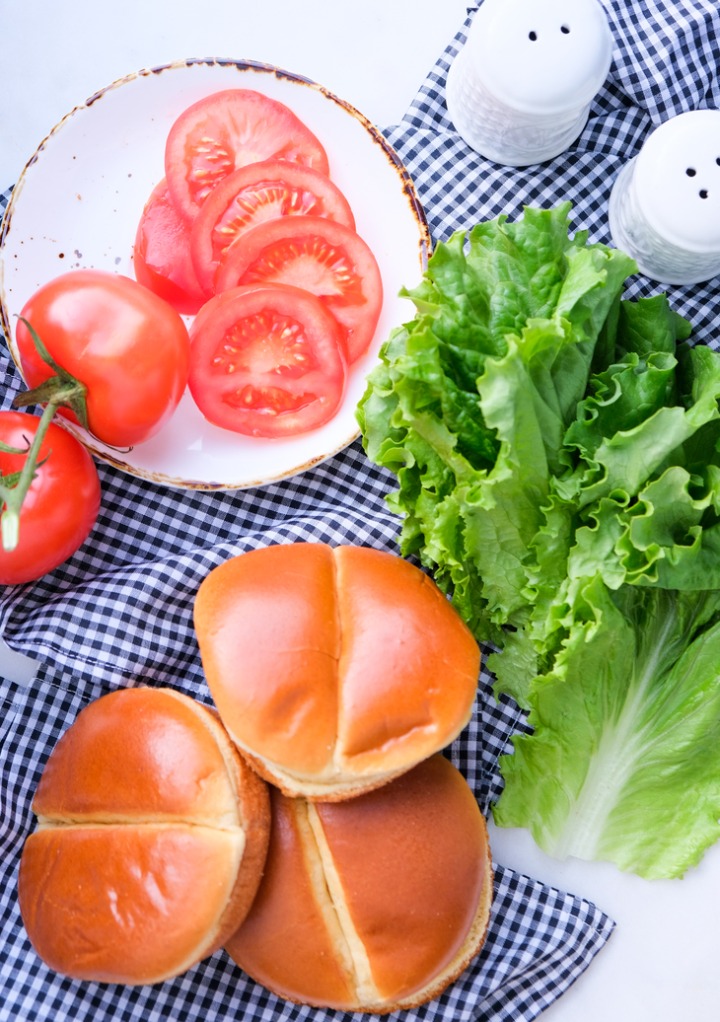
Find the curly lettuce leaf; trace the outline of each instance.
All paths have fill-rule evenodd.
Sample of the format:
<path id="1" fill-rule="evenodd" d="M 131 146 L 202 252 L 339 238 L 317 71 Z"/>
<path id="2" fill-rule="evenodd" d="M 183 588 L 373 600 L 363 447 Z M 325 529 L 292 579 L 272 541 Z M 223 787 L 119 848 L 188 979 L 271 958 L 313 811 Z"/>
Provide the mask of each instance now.
<path id="1" fill-rule="evenodd" d="M 391 506 L 402 516 L 401 549 L 427 566 L 477 633 L 497 642 L 507 619 L 524 620 L 527 611 L 525 562 L 532 538 L 541 526 L 551 478 L 560 467 L 561 440 L 587 387 L 596 345 L 634 263 L 624 254 L 602 245 L 588 245 L 584 233 L 569 237 L 569 203 L 552 210 L 526 210 L 522 220 L 510 224 L 504 217 L 459 233 L 435 249 L 419 287 L 406 292 L 417 308 L 416 319 L 395 330 L 381 351 L 380 364 L 371 374 L 357 413 L 367 455 L 396 474 L 400 488 L 391 497 Z"/>
<path id="2" fill-rule="evenodd" d="M 680 876 L 718 836 L 720 813 L 720 429 L 720 355 L 705 346 L 689 346 L 690 325 L 671 309 L 664 295 L 629 302 L 621 294 L 634 263 L 617 250 L 589 243 L 582 231 L 570 237 L 567 204 L 552 210 L 527 210 L 516 224 L 499 217 L 437 246 L 421 284 L 409 292 L 418 314 L 389 337 L 357 411 L 367 455 L 397 475 L 398 489 L 387 498 L 401 520 L 401 547 L 428 567 L 480 641 L 495 648 L 488 661 L 499 693 L 513 698 L 527 711 L 532 733 L 516 736 L 514 752 L 499 761 L 505 787 L 493 812 L 499 823 L 530 828 L 541 846 L 554 853 L 606 859 L 645 876 Z"/>
<path id="3" fill-rule="evenodd" d="M 619 490 L 633 494 L 659 470 L 677 457 L 676 450 L 695 435 L 704 426 L 720 418 L 720 358 L 704 345 L 693 348 L 679 348 L 677 356 L 653 352 L 640 362 L 634 352 L 593 379 L 593 393 L 578 406 L 578 420 L 568 429 L 566 440 L 568 447 L 577 449 L 582 460 L 575 471 L 559 482 L 559 491 L 567 499 L 572 498 L 583 506 Z"/>

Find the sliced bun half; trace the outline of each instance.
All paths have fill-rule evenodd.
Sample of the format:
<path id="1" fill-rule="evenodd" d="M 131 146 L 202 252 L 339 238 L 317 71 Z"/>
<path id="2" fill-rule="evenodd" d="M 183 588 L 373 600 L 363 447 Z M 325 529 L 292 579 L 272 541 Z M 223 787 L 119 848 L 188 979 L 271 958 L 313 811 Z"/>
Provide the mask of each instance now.
<path id="1" fill-rule="evenodd" d="M 24 845 L 19 872 L 19 904 L 28 936 L 39 956 L 55 971 L 77 979 L 130 984 L 155 983 L 178 975 L 220 947 L 246 916 L 260 881 L 269 839 L 270 803 L 266 784 L 243 762 L 214 712 L 170 688 L 138 688 L 114 691 L 85 707 L 51 752 L 32 804 L 39 823 Z"/>
<path id="2" fill-rule="evenodd" d="M 273 822 L 266 872 L 251 910 L 236 934 L 225 945 L 230 956 L 247 974 L 282 998 L 311 1006 L 380 1013 L 409 1008 L 438 996 L 469 964 L 484 944 L 493 894 L 492 866 L 485 821 L 463 776 L 439 753 L 383 787 L 352 800 L 335 803 L 317 803 L 272 792 Z"/>
<path id="3" fill-rule="evenodd" d="M 481 652 L 472 634 L 434 582 L 420 569 L 391 553 L 360 546 L 295 543 L 265 547 L 233 558 L 215 568 L 202 583 L 195 599 L 194 620 L 206 680 L 226 729 L 259 772 L 287 794 L 328 801 L 350 798 L 387 782 L 449 744 L 469 721 L 478 683 Z"/>

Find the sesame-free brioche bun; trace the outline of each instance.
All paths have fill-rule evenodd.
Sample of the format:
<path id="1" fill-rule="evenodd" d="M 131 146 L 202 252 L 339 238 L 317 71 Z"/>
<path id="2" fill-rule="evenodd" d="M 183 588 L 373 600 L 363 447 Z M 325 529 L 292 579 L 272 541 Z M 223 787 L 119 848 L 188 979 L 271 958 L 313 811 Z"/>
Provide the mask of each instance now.
<path id="1" fill-rule="evenodd" d="M 267 785 L 244 763 L 212 710 L 172 689 L 141 687 L 115 691 L 88 704 L 60 739 L 47 761 L 32 804 L 39 823 L 24 845 L 19 872 L 19 904 L 26 931 L 38 955 L 55 971 L 77 979 L 130 984 L 155 983 L 178 975 L 220 947 L 246 916 L 260 881 L 269 839 L 270 807 Z"/>
<path id="2" fill-rule="evenodd" d="M 194 622 L 205 676 L 217 709 L 230 735 L 260 774 L 287 794 L 328 801 L 350 798 L 387 782 L 449 744 L 468 723 L 476 693 L 480 664 L 480 646 L 445 596 L 424 572 L 395 554 L 362 546 L 299 542 L 270 546 L 238 555 L 214 568 L 200 585 L 194 604 Z"/>
<path id="3" fill-rule="evenodd" d="M 251 910 L 235 935 L 225 945 L 230 956 L 249 976 L 283 999 L 316 1007 L 382 1013 L 413 1007 L 439 995 L 469 964 L 484 944 L 493 894 L 492 866 L 485 821 L 464 776 L 440 753 L 385 786 L 351 800 L 333 803 L 290 798 L 274 789 L 271 796 L 273 820 L 266 870 Z"/>

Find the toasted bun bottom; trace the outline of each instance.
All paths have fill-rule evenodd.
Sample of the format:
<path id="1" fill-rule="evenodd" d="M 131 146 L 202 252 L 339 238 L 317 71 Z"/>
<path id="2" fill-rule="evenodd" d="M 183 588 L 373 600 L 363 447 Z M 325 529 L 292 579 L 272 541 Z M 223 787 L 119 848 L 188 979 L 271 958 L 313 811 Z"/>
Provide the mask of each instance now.
<path id="1" fill-rule="evenodd" d="M 172 689 L 135 688 L 114 692 L 88 705 L 52 751 L 32 804 L 40 823 L 25 843 L 19 868 L 18 893 L 21 913 L 30 941 L 44 962 L 57 971 L 77 979 L 130 984 L 155 983 L 178 975 L 220 947 L 246 916 L 260 881 L 269 839 L 270 809 L 267 785 L 244 763 L 213 712 Z"/>
<path id="2" fill-rule="evenodd" d="M 480 649 L 467 626 L 427 574 L 397 555 L 368 547 L 298 542 L 273 545 L 232 557 L 211 571 L 199 588 L 194 604 L 194 623 L 208 687 L 229 734 L 262 775 L 286 793 L 321 800 L 352 798 L 397 776 L 448 745 L 468 723 L 474 702 L 480 665 Z"/>
<path id="3" fill-rule="evenodd" d="M 319 803 L 272 793 L 273 824 L 265 874 L 252 908 L 241 927 L 225 945 L 230 956 L 250 976 L 284 999 L 317 1007 L 380 1013 L 416 1006 L 436 996 L 469 965 L 484 943 L 492 899 L 492 868 L 485 821 L 466 781 L 447 759 L 438 754 L 376 791 L 339 803 Z"/>

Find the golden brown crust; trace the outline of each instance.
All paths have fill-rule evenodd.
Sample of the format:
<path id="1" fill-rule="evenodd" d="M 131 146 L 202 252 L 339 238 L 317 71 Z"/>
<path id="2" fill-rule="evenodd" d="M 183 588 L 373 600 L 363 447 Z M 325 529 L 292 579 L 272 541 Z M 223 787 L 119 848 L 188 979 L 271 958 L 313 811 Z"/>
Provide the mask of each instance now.
<path id="1" fill-rule="evenodd" d="M 312 843 L 308 839 L 305 801 L 284 797 L 277 789 L 271 789 L 272 817 L 271 837 L 263 879 L 252 908 L 240 929 L 225 945 L 232 957 L 258 981 L 288 1000 L 301 1001 L 310 987 L 323 1001 L 341 1007 L 351 1007 L 353 1000 L 352 980 L 346 959 L 336 952 L 336 929 L 328 919 L 332 911 Z M 277 990 L 277 973 L 282 960 L 282 991 Z"/>
<path id="2" fill-rule="evenodd" d="M 194 603 L 194 619 L 209 688 L 226 728 L 245 747 L 294 770 L 314 775 L 328 768 L 334 747 L 337 712 L 337 685 L 338 633 L 334 593 L 334 567 L 326 546 L 311 544 L 269 546 L 231 559 L 215 568 L 201 584 Z"/>
<path id="3" fill-rule="evenodd" d="M 465 940 L 454 957 L 442 972 L 436 976 L 423 988 L 397 1001 L 386 1010 L 393 1011 L 410 1009 L 440 996 L 469 966 L 481 951 L 486 939 L 489 926 L 493 895 L 494 874 L 491 859 L 488 854 L 485 869 L 485 875 L 482 893 L 472 925 Z"/>
<path id="4" fill-rule="evenodd" d="M 259 776 L 289 797 L 299 797 L 314 801 L 339 802 L 373 791 L 406 772 L 407 767 L 393 771 L 388 771 L 375 775 L 367 775 L 345 780 L 342 785 L 334 784 L 325 784 L 303 777 L 297 778 L 277 765 L 252 754 L 249 750 L 242 748 L 239 742 L 235 740 L 236 745 L 242 756 L 252 767 Z"/>
<path id="5" fill-rule="evenodd" d="M 475 696 L 480 664 L 480 649 L 467 627 L 428 575 L 398 556 L 366 547 L 296 543 L 266 547 L 235 557 L 214 569 L 201 584 L 195 600 L 195 627 L 208 686 L 229 734 L 262 775 L 288 793 L 325 801 L 348 798 L 376 788 L 447 745 L 468 722 Z"/>
<path id="6" fill-rule="evenodd" d="M 88 705 L 53 749 L 33 802 L 40 824 L 26 842 L 21 859 L 18 886 L 20 909 L 28 935 L 41 958 L 51 967 L 74 978 L 107 982 L 152 983 L 176 976 L 219 947 L 244 919 L 260 882 L 269 837 L 270 815 L 267 786 L 241 758 L 214 712 L 175 690 L 142 688 L 119 690 Z"/>
<path id="7" fill-rule="evenodd" d="M 237 803 L 228 780 L 227 762 L 216 732 L 210 730 L 215 720 L 207 708 L 177 692 L 164 688 L 140 687 L 115 691 L 87 705 L 56 745 L 43 771 L 33 802 L 33 811 L 41 818 L 84 821 L 141 818 L 212 822 L 224 819 L 230 825 L 238 823 Z"/>
<path id="8" fill-rule="evenodd" d="M 266 859 L 270 835 L 271 817 L 269 790 L 267 784 L 233 748 L 231 753 L 236 773 L 234 778 L 239 814 L 239 825 L 244 841 L 242 860 L 237 872 L 234 886 L 227 900 L 226 907 L 219 920 L 217 932 L 211 944 L 210 953 L 222 947 L 226 939 L 235 932 L 249 911 L 260 884 Z M 231 746 L 229 738 L 225 735 L 225 741 Z"/>
<path id="9" fill-rule="evenodd" d="M 387 772 L 406 768 L 447 745 L 468 722 L 477 687 L 480 658 L 478 645 L 461 619 L 432 580 L 409 562 L 382 551 L 356 546 L 343 546 L 335 549 L 339 611 L 343 641 L 343 654 L 339 669 L 341 703 L 338 730 L 338 748 L 342 763 L 356 774 L 382 769 Z"/>
<path id="10" fill-rule="evenodd" d="M 492 868 L 485 821 L 470 790 L 460 773 L 441 755 L 435 755 L 395 781 L 365 796 L 338 803 L 309 802 L 273 794 L 273 834 L 266 873 L 253 906 L 241 928 L 225 945 L 230 955 L 249 975 L 283 998 L 312 1006 L 380 1013 L 413 1006 L 435 997 L 469 965 L 484 943 L 492 898 Z M 298 823 L 300 813 L 306 814 L 307 825 Z M 276 836 L 283 834 L 290 828 L 292 840 Z"/>
<path id="11" fill-rule="evenodd" d="M 114 825 L 54 827 L 37 831 L 28 838 L 23 851 L 19 875 L 19 898 L 24 924 L 37 954 L 54 970 L 78 979 L 130 984 L 154 983 L 182 973 L 215 948 L 219 917 L 230 898 L 242 858 L 243 842 L 241 833 L 194 826 L 147 824 L 139 827 Z"/>

